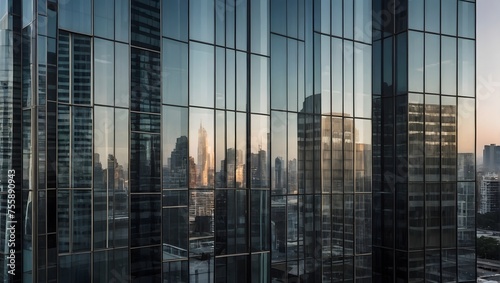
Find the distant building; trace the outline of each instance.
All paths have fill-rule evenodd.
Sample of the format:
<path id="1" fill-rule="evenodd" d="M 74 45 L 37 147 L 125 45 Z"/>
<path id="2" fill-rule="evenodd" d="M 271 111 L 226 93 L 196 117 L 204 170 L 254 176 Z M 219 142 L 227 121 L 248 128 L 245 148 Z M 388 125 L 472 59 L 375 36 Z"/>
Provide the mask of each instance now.
<path id="1" fill-rule="evenodd" d="M 500 170 L 500 145 L 492 144 L 488 145 L 485 145 L 483 151 L 483 171 L 486 172 L 499 172 Z"/>
<path id="2" fill-rule="evenodd" d="M 497 174 L 490 173 L 482 177 L 481 185 L 480 190 L 480 204 L 479 213 L 483 214 L 486 213 L 499 210 L 500 208 L 500 181 Z"/>

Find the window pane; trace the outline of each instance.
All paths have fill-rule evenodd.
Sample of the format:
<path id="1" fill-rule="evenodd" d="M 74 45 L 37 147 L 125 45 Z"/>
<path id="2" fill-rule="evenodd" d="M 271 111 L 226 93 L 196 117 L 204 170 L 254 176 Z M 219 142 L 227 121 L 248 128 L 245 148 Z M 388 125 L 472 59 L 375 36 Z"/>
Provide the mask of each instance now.
<path id="1" fill-rule="evenodd" d="M 133 247 L 151 245 L 160 244 L 161 228 L 161 199 L 160 195 L 154 194 L 143 194 L 139 195 L 131 194 L 131 222 L 130 226 L 131 240 L 131 246 Z"/>
<path id="2" fill-rule="evenodd" d="M 243 50 L 247 50 L 247 0 L 235 0 L 235 4 L 234 8 L 236 13 L 236 49 Z M 203 0 L 201 1 L 207 1 Z"/>
<path id="3" fill-rule="evenodd" d="M 457 0 L 442 0 L 441 6 L 442 4 L 441 17 L 442 17 L 441 24 L 441 33 L 444 34 L 452 35 L 456 35 L 457 31 Z M 442 49 L 445 50 L 447 49 Z"/>
<path id="4" fill-rule="evenodd" d="M 441 101 L 441 181 L 456 181 L 456 176 L 457 170 L 456 166 L 457 158 L 456 154 L 457 150 L 457 135 L 456 131 L 457 127 L 457 114 L 456 97 L 441 96 Z"/>
<path id="5" fill-rule="evenodd" d="M 439 82 L 440 74 L 440 61 L 440 36 L 431 34 L 426 34 L 425 37 L 425 88 L 426 92 L 435 93 L 440 93 L 440 80 Z"/>
<path id="6" fill-rule="evenodd" d="M 189 144 L 190 181 L 189 186 L 196 188 L 213 188 L 214 182 L 214 139 L 215 135 L 214 126 L 214 114 L 213 110 L 200 109 L 191 107 L 189 115 L 189 136 L 191 141 Z"/>
<path id="7" fill-rule="evenodd" d="M 424 155 L 424 99 L 422 94 L 409 94 L 408 99 L 408 177 L 409 181 L 423 181 Z"/>
<path id="8" fill-rule="evenodd" d="M 160 192 L 160 135 L 154 134 L 149 134 L 131 133 L 131 154 L 130 175 L 131 181 L 130 186 L 132 192 Z"/>
<path id="9" fill-rule="evenodd" d="M 115 106 L 124 107 L 128 107 L 130 99 L 130 82 L 129 78 L 130 74 L 130 57 L 129 46 L 125 44 L 115 43 L 115 102 Z"/>
<path id="10" fill-rule="evenodd" d="M 355 4 L 354 11 L 355 15 L 354 20 L 355 18 L 354 29 L 354 40 L 360 41 L 371 44 L 372 22 L 372 0 L 365 0 L 359 1 L 359 0 L 354 2 L 354 6 Z"/>
<path id="11" fill-rule="evenodd" d="M 286 193 L 287 179 L 286 180 L 287 157 L 286 153 L 287 145 L 287 116 L 286 112 L 272 111 L 271 114 L 271 155 L 271 163 L 272 167 L 271 174 L 272 178 L 271 182 L 271 186 L 273 190 L 273 194 L 277 194 L 281 195 Z"/>
<path id="12" fill-rule="evenodd" d="M 72 177 L 71 188 L 91 188 L 92 178 L 92 112 L 91 108 L 81 107 L 72 107 L 72 127 L 71 131 L 72 135 L 71 148 L 72 148 L 71 155 L 72 160 L 71 165 L 72 172 L 71 175 Z"/>
<path id="13" fill-rule="evenodd" d="M 408 59 L 409 61 L 409 70 L 408 85 L 410 91 L 423 92 L 424 64 L 424 58 L 423 53 L 424 47 L 423 34 L 418 32 L 409 32 L 408 54 L 411 54 Z"/>
<path id="14" fill-rule="evenodd" d="M 363 44 L 356 43 L 355 46 L 354 56 L 355 64 L 354 70 L 355 72 L 354 84 L 355 88 L 355 117 L 361 117 L 370 118 L 372 109 L 371 102 L 371 93 L 372 87 L 371 82 L 372 78 L 371 73 L 372 68 L 371 63 L 371 46 Z"/>
<path id="15" fill-rule="evenodd" d="M 408 22 L 409 20 L 408 26 L 412 29 L 423 30 L 424 26 L 424 1 L 420 0 L 408 0 Z"/>
<path id="16" fill-rule="evenodd" d="M 114 46 L 113 42 L 96 38 L 94 40 L 94 102 L 97 104 L 114 105 L 114 80 L 115 82 L 114 73 Z M 129 79 L 123 78 L 123 79 L 127 80 Z"/>
<path id="17" fill-rule="evenodd" d="M 252 190 L 251 195 L 251 213 L 250 217 L 251 221 L 251 251 L 260 251 L 269 250 L 270 236 L 270 225 L 269 221 L 270 217 L 269 196 L 269 190 Z"/>
<path id="18" fill-rule="evenodd" d="M 226 101 L 226 83 L 225 79 L 226 73 L 225 67 L 226 61 L 226 53 L 224 48 L 216 47 L 216 58 L 215 82 L 216 108 L 220 108 L 224 109 Z"/>
<path id="19" fill-rule="evenodd" d="M 188 45 L 180 42 L 166 39 L 163 39 L 163 52 L 162 56 L 163 64 L 162 68 L 163 88 L 163 104 L 186 105 L 187 107 L 188 101 Z"/>
<path id="20" fill-rule="evenodd" d="M 243 111 L 247 111 L 247 83 L 248 85 L 247 76 L 247 53 L 243 52 L 237 52 L 236 55 L 236 110 Z"/>
<path id="21" fill-rule="evenodd" d="M 355 124 L 355 135 L 357 135 L 355 138 L 356 143 L 355 146 L 355 162 L 356 174 L 355 172 L 356 180 L 356 192 L 371 192 L 372 154 L 371 156 L 372 150 L 371 121 L 362 119 L 356 119 Z"/>
<path id="22" fill-rule="evenodd" d="M 91 59 L 92 61 L 91 52 L 91 41 L 90 37 L 74 35 L 72 39 L 72 64 L 73 62 L 72 71 L 72 102 L 75 104 L 91 104 Z"/>
<path id="23" fill-rule="evenodd" d="M 441 93 L 444 94 L 456 95 L 456 77 L 457 73 L 456 54 L 456 38 L 443 36 L 442 38 L 441 59 Z"/>
<path id="24" fill-rule="evenodd" d="M 190 92 L 190 105 L 210 107 L 214 107 L 214 47 L 209 45 L 201 44 L 192 42 L 189 46 L 190 48 L 189 72 L 190 76 L 189 82 Z"/>
<path id="25" fill-rule="evenodd" d="M 162 141 L 163 149 L 163 188 L 187 188 L 188 184 L 189 163 L 188 152 L 188 127 L 187 123 L 188 119 L 188 112 L 186 108 L 163 106 L 163 137 Z"/>
<path id="26" fill-rule="evenodd" d="M 459 80 L 458 89 L 458 95 L 463 96 L 475 97 L 475 76 L 476 72 L 475 65 L 475 41 L 471 40 L 462 39 L 458 39 L 458 82 Z"/>
<path id="27" fill-rule="evenodd" d="M 115 14 L 113 13 L 114 9 L 114 4 L 115 0 L 101 0 L 99 1 L 94 1 L 94 35 L 110 39 L 114 39 L 114 18 Z"/>
<path id="28" fill-rule="evenodd" d="M 331 78 L 332 84 L 332 113 L 336 115 L 341 115 L 343 106 L 343 74 L 342 61 L 343 57 L 342 48 L 342 40 L 337 38 L 332 38 L 331 46 L 332 66 L 331 72 L 332 76 Z"/>
<path id="29" fill-rule="evenodd" d="M 251 1 L 251 45 L 252 43 L 251 49 L 252 53 L 255 53 L 263 55 L 268 55 L 269 37 L 269 4 L 267 0 L 259 0 L 255 1 Z"/>
<path id="30" fill-rule="evenodd" d="M 353 42 L 351 41 L 344 40 L 344 115 L 349 116 L 354 116 L 353 102 L 354 80 L 353 75 L 354 77 L 354 49 Z"/>
<path id="31" fill-rule="evenodd" d="M 474 139 L 475 133 L 475 103 L 474 99 L 463 98 L 459 98 L 458 103 L 458 111 L 457 115 L 458 119 L 458 161 L 457 176 L 459 181 L 465 180 L 470 181 L 475 180 L 475 143 Z"/>
<path id="32" fill-rule="evenodd" d="M 215 186 L 218 188 L 223 188 L 227 187 L 226 182 L 226 135 L 226 111 L 216 111 L 216 120 L 215 152 Z M 230 129 L 231 132 L 234 129 Z"/>
<path id="33" fill-rule="evenodd" d="M 426 181 L 439 181 L 440 177 L 440 105 L 439 96 L 435 95 L 426 95 L 425 98 L 425 163 Z"/>
<path id="34" fill-rule="evenodd" d="M 151 247 L 136 249 L 131 249 L 130 254 L 131 263 L 130 268 L 131 278 L 138 282 L 160 282 L 161 278 L 161 250 L 159 246 L 157 247 Z"/>
<path id="35" fill-rule="evenodd" d="M 190 8 L 190 18 L 189 33 L 191 39 L 197 40 L 209 43 L 214 43 L 214 0 L 190 0 L 189 6 Z"/>
<path id="36" fill-rule="evenodd" d="M 127 42 L 128 44 L 129 40 L 130 21 L 129 17 L 130 9 L 128 0 L 115 0 L 115 39 L 118 41 Z"/>
<path id="37" fill-rule="evenodd" d="M 160 57 L 158 53 L 148 51 L 134 48 L 131 48 L 131 55 L 131 110 L 136 111 L 156 113 L 160 113 L 161 107 L 160 81 L 161 82 Z"/>
<path id="38" fill-rule="evenodd" d="M 182 207 L 180 208 L 164 208 L 162 221 L 163 231 L 163 260 L 169 260 L 187 257 L 188 241 L 188 207 Z"/>
<path id="39" fill-rule="evenodd" d="M 464 37 L 475 38 L 475 12 L 476 14 L 475 7 L 475 3 L 472 3 L 464 1 L 458 1 L 458 17 L 459 21 L 458 26 L 458 35 Z"/>
<path id="40" fill-rule="evenodd" d="M 269 145 L 268 141 L 269 135 L 268 128 L 269 130 L 269 117 L 261 115 L 252 115 L 251 122 L 252 131 L 251 132 L 251 172 L 252 188 L 265 188 L 269 186 L 268 178 L 269 166 Z"/>
<path id="41" fill-rule="evenodd" d="M 440 31 L 440 1 L 438 0 L 425 0 L 425 30 L 428 32 L 434 32 L 439 33 Z"/>
<path id="42" fill-rule="evenodd" d="M 80 1 L 61 1 L 59 4 L 59 28 L 66 29 L 75 32 L 89 34 L 91 33 L 91 24 L 92 20 L 91 5 L 92 0 L 84 0 Z"/>
<path id="43" fill-rule="evenodd" d="M 255 55 L 251 55 L 251 112 L 255 113 L 259 113 L 268 114 L 269 112 L 269 58 Z"/>
<path id="44" fill-rule="evenodd" d="M 188 261 L 177 261 L 175 262 L 169 262 L 163 263 L 163 282 L 166 283 L 185 283 L 189 282 L 189 276 Z"/>
<path id="45" fill-rule="evenodd" d="M 288 98 L 288 111 L 297 111 L 298 95 L 299 88 L 301 83 L 299 75 L 299 66 L 301 66 L 299 62 L 298 51 L 298 41 L 293 40 L 289 39 L 288 42 L 287 66 L 288 64 L 287 71 L 287 84 L 288 90 L 287 88 Z"/>
<path id="46" fill-rule="evenodd" d="M 183 41 L 188 41 L 188 1 L 182 0 L 163 0 L 162 4 L 163 26 L 163 34 L 164 36 Z"/>
<path id="47" fill-rule="evenodd" d="M 287 49 L 287 41 L 285 37 L 280 36 L 272 34 L 271 37 L 271 104 L 271 108 L 274 109 L 286 110 L 287 92 L 287 53 L 283 51 Z"/>
<path id="48" fill-rule="evenodd" d="M 160 0 L 131 0 L 131 43 L 134 45 L 155 50 L 160 50 Z"/>

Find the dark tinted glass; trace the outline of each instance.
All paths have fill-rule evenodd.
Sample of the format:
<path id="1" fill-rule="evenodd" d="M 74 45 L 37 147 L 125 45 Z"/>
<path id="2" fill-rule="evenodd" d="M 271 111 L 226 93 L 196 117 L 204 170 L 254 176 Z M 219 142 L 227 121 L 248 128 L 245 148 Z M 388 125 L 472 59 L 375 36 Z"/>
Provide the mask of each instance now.
<path id="1" fill-rule="evenodd" d="M 59 4 L 59 9 L 58 13 L 59 17 L 59 28 L 66 29 L 71 31 L 80 33 L 91 34 L 92 20 L 92 9 L 91 11 L 92 4 L 92 0 L 84 0 L 80 1 L 61 1 Z"/>
<path id="2" fill-rule="evenodd" d="M 134 278 L 134 281 L 141 282 L 161 282 L 161 251 L 160 247 L 149 247 L 147 248 L 132 249 L 130 252 L 131 262 L 130 269 L 131 273 L 131 277 Z"/>
<path id="3" fill-rule="evenodd" d="M 160 4 L 161 0 L 131 0 L 131 44 L 137 46 L 155 50 L 160 50 L 160 37 L 161 39 L 160 30 Z"/>
<path id="4" fill-rule="evenodd" d="M 183 41 L 187 41 L 188 37 L 188 1 L 180 0 L 162 0 L 162 16 L 163 36 Z"/>
<path id="5" fill-rule="evenodd" d="M 131 133 L 131 147 L 130 184 L 132 192 L 160 192 L 160 135 L 152 134 Z"/>
<path id="6" fill-rule="evenodd" d="M 161 107 L 161 91 L 160 84 L 161 80 L 160 57 L 158 53 L 132 48 L 131 53 L 131 110 L 145 112 L 160 113 Z"/>
<path id="7" fill-rule="evenodd" d="M 161 238 L 161 199 L 160 195 L 145 194 L 139 195 L 132 194 L 131 199 L 131 223 L 130 221 L 131 245 L 132 247 L 160 244 Z"/>

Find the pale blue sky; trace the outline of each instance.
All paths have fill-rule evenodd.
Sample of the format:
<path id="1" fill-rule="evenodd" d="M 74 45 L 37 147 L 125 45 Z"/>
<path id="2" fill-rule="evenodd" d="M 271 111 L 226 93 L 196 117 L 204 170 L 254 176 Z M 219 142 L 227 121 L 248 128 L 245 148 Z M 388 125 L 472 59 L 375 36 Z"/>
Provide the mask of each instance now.
<path id="1" fill-rule="evenodd" d="M 495 143 L 500 145 L 500 19 L 499 15 L 500 11 L 500 0 L 477 0 L 477 85 L 477 155 L 479 163 L 482 163 L 482 151 L 485 144 Z"/>

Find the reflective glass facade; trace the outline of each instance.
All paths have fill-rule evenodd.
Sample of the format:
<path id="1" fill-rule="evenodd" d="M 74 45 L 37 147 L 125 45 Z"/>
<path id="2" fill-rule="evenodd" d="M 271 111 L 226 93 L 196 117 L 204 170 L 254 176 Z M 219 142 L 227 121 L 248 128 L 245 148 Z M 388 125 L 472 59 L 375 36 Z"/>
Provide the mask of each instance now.
<path id="1" fill-rule="evenodd" d="M 462 0 L 406 0 L 395 6 L 384 0 L 4 0 L 0 5 L 0 105 L 2 118 L 1 173 L 16 169 L 17 264 L 14 282 L 422 282 L 473 282 L 475 278 L 475 176 L 466 173 L 475 165 L 475 2 Z M 9 276 L 6 259 L 1 258 L 0 281 Z M 1 190 L 2 205 L 7 203 L 7 190 Z M 1 230 L 5 232 L 9 222 L 0 221 Z M 0 210 L 0 219 L 7 219 L 7 210 Z M 5 246 L 8 237 L 0 237 Z"/>

